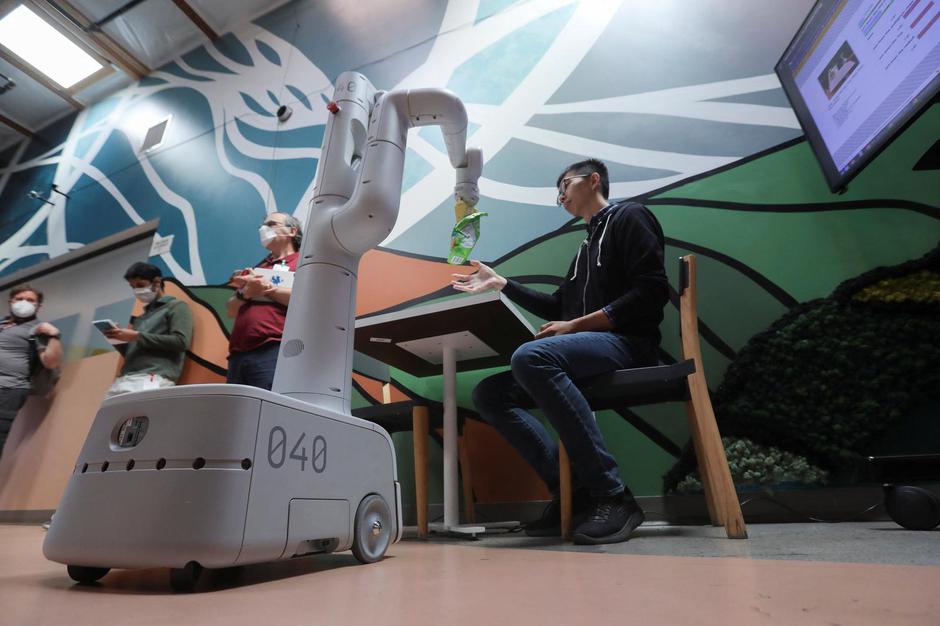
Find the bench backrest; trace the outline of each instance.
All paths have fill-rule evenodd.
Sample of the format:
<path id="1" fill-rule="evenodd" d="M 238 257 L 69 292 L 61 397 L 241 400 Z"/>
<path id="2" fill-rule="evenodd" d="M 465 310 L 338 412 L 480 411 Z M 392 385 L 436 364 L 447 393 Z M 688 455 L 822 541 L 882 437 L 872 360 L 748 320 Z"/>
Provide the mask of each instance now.
<path id="1" fill-rule="evenodd" d="M 701 354 L 698 329 L 697 310 L 696 267 L 696 255 L 687 255 L 679 258 L 680 265 L 679 269 L 680 321 L 680 334 L 683 359 L 691 359 L 695 360 L 697 370 L 701 372 Z"/>

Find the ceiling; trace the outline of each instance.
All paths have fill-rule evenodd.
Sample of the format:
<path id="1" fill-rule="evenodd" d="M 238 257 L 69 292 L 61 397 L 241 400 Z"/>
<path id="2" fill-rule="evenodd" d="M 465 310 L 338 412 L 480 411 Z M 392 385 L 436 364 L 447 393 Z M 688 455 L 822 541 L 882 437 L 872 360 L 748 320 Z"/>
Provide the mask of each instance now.
<path id="1" fill-rule="evenodd" d="M 282 4 L 287 0 L 0 0 L 0 17 L 24 4 L 56 25 L 107 67 L 94 81 L 83 81 L 67 91 L 46 80 L 0 45 L 0 73 L 15 81 L 15 86 L 0 94 L 0 150 L 28 137 L 57 119 L 93 103 L 131 83 L 184 52 L 226 33 Z"/>

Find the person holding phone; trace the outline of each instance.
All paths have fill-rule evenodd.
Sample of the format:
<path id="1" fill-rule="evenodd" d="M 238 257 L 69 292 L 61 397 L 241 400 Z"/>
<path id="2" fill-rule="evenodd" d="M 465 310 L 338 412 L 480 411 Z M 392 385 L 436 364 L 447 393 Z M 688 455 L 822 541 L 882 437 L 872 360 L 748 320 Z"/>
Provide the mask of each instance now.
<path id="1" fill-rule="evenodd" d="M 192 312 L 186 303 L 174 297 L 165 294 L 162 273 L 157 266 L 142 261 L 130 265 L 124 276 L 138 301 L 145 305 L 142 314 L 132 318 L 127 328 L 115 327 L 101 331 L 107 338 L 125 343 L 113 344 L 124 357 L 124 363 L 117 378 L 107 393 L 107 397 L 125 393 L 176 385 L 182 372 L 186 351 L 191 343 L 193 331 Z"/>

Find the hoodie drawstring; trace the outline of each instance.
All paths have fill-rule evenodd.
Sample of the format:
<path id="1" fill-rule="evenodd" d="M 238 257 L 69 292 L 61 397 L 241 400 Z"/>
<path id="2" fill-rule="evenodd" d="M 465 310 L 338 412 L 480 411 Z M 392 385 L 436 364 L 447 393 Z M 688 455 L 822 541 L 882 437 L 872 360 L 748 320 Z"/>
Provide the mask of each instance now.
<path id="1" fill-rule="evenodd" d="M 585 239 L 581 243 L 576 257 L 574 271 L 572 276 L 568 281 L 574 281 L 577 276 L 579 261 L 581 253 L 588 241 L 589 240 Z"/>
<path id="2" fill-rule="evenodd" d="M 607 216 L 598 245 L 598 250 L 597 261 L 596 263 L 597 267 L 601 267 L 602 245 L 605 234 L 611 217 L 613 212 L 611 210 Z"/>

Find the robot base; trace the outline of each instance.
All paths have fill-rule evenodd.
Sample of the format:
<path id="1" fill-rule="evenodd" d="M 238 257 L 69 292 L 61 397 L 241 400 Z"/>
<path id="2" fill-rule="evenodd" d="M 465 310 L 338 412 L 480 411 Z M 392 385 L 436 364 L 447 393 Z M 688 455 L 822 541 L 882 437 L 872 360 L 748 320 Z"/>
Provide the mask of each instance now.
<path id="1" fill-rule="evenodd" d="M 390 436 L 377 425 L 261 389 L 237 385 L 190 385 L 118 396 L 104 402 L 95 419 L 42 548 L 47 558 L 68 565 L 71 578 L 84 583 L 95 582 L 111 568 L 170 567 L 173 588 L 191 588 L 203 567 L 219 568 L 350 549 L 360 562 L 376 562 L 401 535 L 401 508 L 394 453 Z"/>

